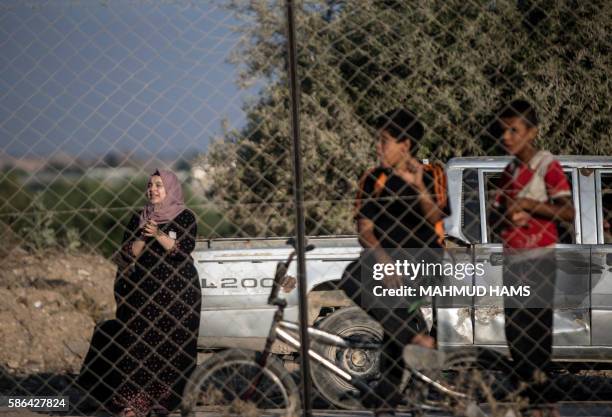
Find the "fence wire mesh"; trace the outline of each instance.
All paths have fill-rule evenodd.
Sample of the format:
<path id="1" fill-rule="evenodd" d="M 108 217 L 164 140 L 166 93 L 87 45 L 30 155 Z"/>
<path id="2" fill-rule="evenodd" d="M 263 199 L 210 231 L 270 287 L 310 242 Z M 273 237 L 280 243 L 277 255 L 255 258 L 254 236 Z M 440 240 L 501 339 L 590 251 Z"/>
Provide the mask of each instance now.
<path id="1" fill-rule="evenodd" d="M 609 96 L 611 9 L 608 1 L 418 1 L 304 0 L 297 11 L 298 67 L 306 228 L 316 248 L 307 257 L 311 346 L 320 356 L 311 360 L 316 408 L 361 410 L 438 408 L 454 415 L 506 415 L 540 415 L 538 409 L 609 414 L 612 395 L 610 317 L 612 270 L 612 143 Z M 294 264 L 284 263 L 291 250 L 284 240 L 295 233 L 285 2 L 232 0 L 204 2 L 86 1 L 4 1 L 0 8 L 0 228 L 3 238 L 0 280 L 0 406 L 17 396 L 68 396 L 70 414 L 121 413 L 127 417 L 178 411 L 208 415 L 300 414 L 303 404 L 298 375 L 298 302 Z M 528 286 L 532 296 L 469 292 L 480 288 Z M 399 263 L 441 268 L 432 275 L 384 268 Z M 413 287 L 420 297 L 378 297 L 377 293 Z M 452 295 L 426 292 L 449 287 Z"/>

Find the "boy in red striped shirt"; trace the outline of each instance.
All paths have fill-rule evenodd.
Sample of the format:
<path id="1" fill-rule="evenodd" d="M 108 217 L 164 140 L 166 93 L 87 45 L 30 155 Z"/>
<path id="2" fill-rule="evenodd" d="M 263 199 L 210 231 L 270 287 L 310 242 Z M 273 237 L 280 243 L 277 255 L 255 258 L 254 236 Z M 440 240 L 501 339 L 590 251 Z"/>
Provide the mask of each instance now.
<path id="1" fill-rule="evenodd" d="M 553 246 L 559 242 L 558 222 L 572 222 L 574 217 L 570 186 L 558 161 L 549 152 L 535 148 L 534 141 L 538 134 L 538 119 L 534 109 L 527 101 L 517 100 L 509 104 L 501 113 L 499 117 L 503 133 L 503 140 L 506 150 L 515 157 L 504 170 L 494 204 L 494 212 L 500 216 L 495 224 L 504 246 L 504 286 L 530 285 L 532 296 L 524 299 L 505 299 L 505 331 L 516 379 L 527 383 L 525 393 L 534 409 L 534 417 L 542 414 L 541 406 L 552 402 L 546 372 L 551 360 L 552 342 L 553 307 L 556 266 Z M 554 415 L 559 413 L 553 408 Z"/>

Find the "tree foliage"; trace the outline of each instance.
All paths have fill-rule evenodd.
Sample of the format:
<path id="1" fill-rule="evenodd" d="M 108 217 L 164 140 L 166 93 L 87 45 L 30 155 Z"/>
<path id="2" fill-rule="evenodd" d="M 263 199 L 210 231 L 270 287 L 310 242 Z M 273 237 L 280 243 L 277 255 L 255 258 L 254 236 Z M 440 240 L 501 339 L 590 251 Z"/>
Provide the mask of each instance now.
<path id="1" fill-rule="evenodd" d="M 445 161 L 454 156 L 500 154 L 495 126 L 495 110 L 514 98 L 523 97 L 536 104 L 541 120 L 539 145 L 558 154 L 606 154 L 612 147 L 610 115 L 610 54 L 611 12 L 607 0 L 585 2 L 574 0 L 509 1 L 421 0 L 350 1 L 306 0 L 297 16 L 301 100 L 300 120 L 303 148 L 305 201 L 308 234 L 353 233 L 351 209 L 357 178 L 366 168 L 375 164 L 374 135 L 369 120 L 399 105 L 412 109 L 427 126 L 419 156 Z M 227 132 L 222 139 L 211 145 L 205 162 L 213 179 L 212 196 L 224 205 L 226 217 L 245 235 L 285 235 L 293 231 L 292 176 L 288 75 L 286 70 L 285 17 L 282 1 L 256 0 L 233 2 L 231 7 L 243 22 L 244 42 L 233 57 L 242 69 L 240 83 L 265 82 L 257 100 L 246 105 L 247 123 L 243 129 Z"/>

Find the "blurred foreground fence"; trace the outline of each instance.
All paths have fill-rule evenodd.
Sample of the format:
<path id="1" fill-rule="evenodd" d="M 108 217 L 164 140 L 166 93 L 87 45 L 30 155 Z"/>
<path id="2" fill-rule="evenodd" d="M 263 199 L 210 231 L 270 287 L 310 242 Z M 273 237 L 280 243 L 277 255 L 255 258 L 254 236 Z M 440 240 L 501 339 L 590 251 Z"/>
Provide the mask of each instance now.
<path id="1" fill-rule="evenodd" d="M 205 362 L 195 373 L 207 386 L 192 386 L 200 406 L 226 405 L 237 391 L 242 400 L 233 402 L 228 412 L 244 415 L 279 406 L 300 411 L 296 350 L 275 343 L 273 360 L 263 374 L 250 360 L 226 348 L 262 348 L 274 312 L 266 303 L 277 261 L 286 259 L 287 249 L 278 238 L 295 235 L 286 9 L 284 1 L 5 1 L 0 6 L 0 245 L 0 395 L 70 395 L 71 413 L 88 414 L 100 406 L 74 381 L 90 348 L 93 328 L 98 323 L 98 372 L 104 372 L 95 397 L 112 396 L 108 378 L 151 381 L 123 398 L 139 412 L 157 403 L 176 409 L 171 390 L 179 395 L 195 361 L 193 323 L 200 319 L 198 349 Z M 611 8 L 608 1 L 407 1 L 315 0 L 297 2 L 297 41 L 306 233 L 311 236 L 337 236 L 316 241 L 321 250 L 309 255 L 310 320 L 327 332 L 403 347 L 411 330 L 407 328 L 387 337 L 373 319 L 337 290 L 345 268 L 361 251 L 355 239 L 338 237 L 356 234 L 355 200 L 364 172 L 378 164 L 376 145 L 383 115 L 395 108 L 409 109 L 424 126 L 423 136 L 411 150 L 417 159 L 446 165 L 450 216 L 445 234 L 465 238 L 469 247 L 449 249 L 464 262 L 500 254 L 501 246 L 485 217 L 508 159 L 483 157 L 506 155 L 498 111 L 514 99 L 526 99 L 536 108 L 539 119 L 536 147 L 562 156 L 576 218 L 558 229 L 573 258 L 557 262 L 557 282 L 577 284 L 587 302 L 542 313 L 555 324 L 538 332 L 552 338 L 554 363 L 548 373 L 556 401 L 609 400 L 612 389 L 607 363 L 612 360 L 612 339 L 607 335 L 611 304 L 612 142 L 610 87 Z M 190 220 L 162 230 L 184 243 L 168 255 L 160 252 L 134 276 L 131 247 L 116 255 L 124 243 L 140 239 L 137 215 L 146 203 L 147 180 L 157 168 L 173 170 L 181 182 L 186 206 L 193 212 L 199 241 L 193 250 Z M 505 352 L 503 301 L 435 309 L 427 302 L 421 311 L 429 329 L 437 317 L 439 346 L 490 347 Z M 359 348 L 315 345 L 327 359 L 376 386 L 381 361 L 402 364 L 400 350 L 391 359 Z M 314 363 L 315 407 L 364 408 L 355 388 Z M 362 195 L 361 202 L 417 229 L 427 224 L 429 215 L 413 205 L 417 195 L 398 198 L 418 223 L 399 218 L 377 194 Z M 521 332 L 536 351 L 550 340 L 535 340 L 528 327 L 543 325 L 533 312 L 522 318 Z M 297 319 L 297 291 L 288 289 L 286 318 Z M 203 297 L 193 296 L 192 252 Z M 500 401 L 518 388 L 514 379 L 504 393 L 480 399 Z M 222 360 L 251 364 L 242 368 L 216 368 Z M 486 269 L 501 282 L 502 264 Z M 410 384 L 406 400 L 413 405 L 423 396 L 410 397 Z M 548 360 L 529 358 L 536 369 Z M 164 280 L 176 276 L 176 288 Z M 399 315 L 403 323 L 415 319 Z"/>

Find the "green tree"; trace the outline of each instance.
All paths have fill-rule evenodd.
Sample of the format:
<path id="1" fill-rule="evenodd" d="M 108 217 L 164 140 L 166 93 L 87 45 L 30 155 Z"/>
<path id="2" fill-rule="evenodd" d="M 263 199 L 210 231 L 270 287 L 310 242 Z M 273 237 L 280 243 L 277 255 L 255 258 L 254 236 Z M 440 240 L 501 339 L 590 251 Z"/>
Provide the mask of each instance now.
<path id="1" fill-rule="evenodd" d="M 612 21 L 606 0 L 583 2 L 567 0 L 516 1 L 504 0 L 495 1 L 431 0 L 425 1 L 307 0 L 297 17 L 305 196 L 308 234 L 352 233 L 351 204 L 358 175 L 375 162 L 373 133 L 367 123 L 390 108 L 404 106 L 416 112 L 427 127 L 419 156 L 444 160 L 453 156 L 499 154 L 494 126 L 494 110 L 515 97 L 524 97 L 536 104 L 542 120 L 540 146 L 560 154 L 605 154 L 611 148 L 609 35 Z M 283 1 L 233 2 L 232 8 L 247 24 L 241 26 L 246 39 L 235 55 L 243 70 L 239 81 L 245 85 L 256 79 L 265 83 L 258 100 L 247 106 L 247 125 L 239 131 L 228 131 L 223 138 L 212 145 L 205 160 L 214 184 L 209 193 L 225 207 L 225 217 L 245 235 L 283 235 L 293 231 L 292 179 L 289 130 L 290 126 Z"/>

